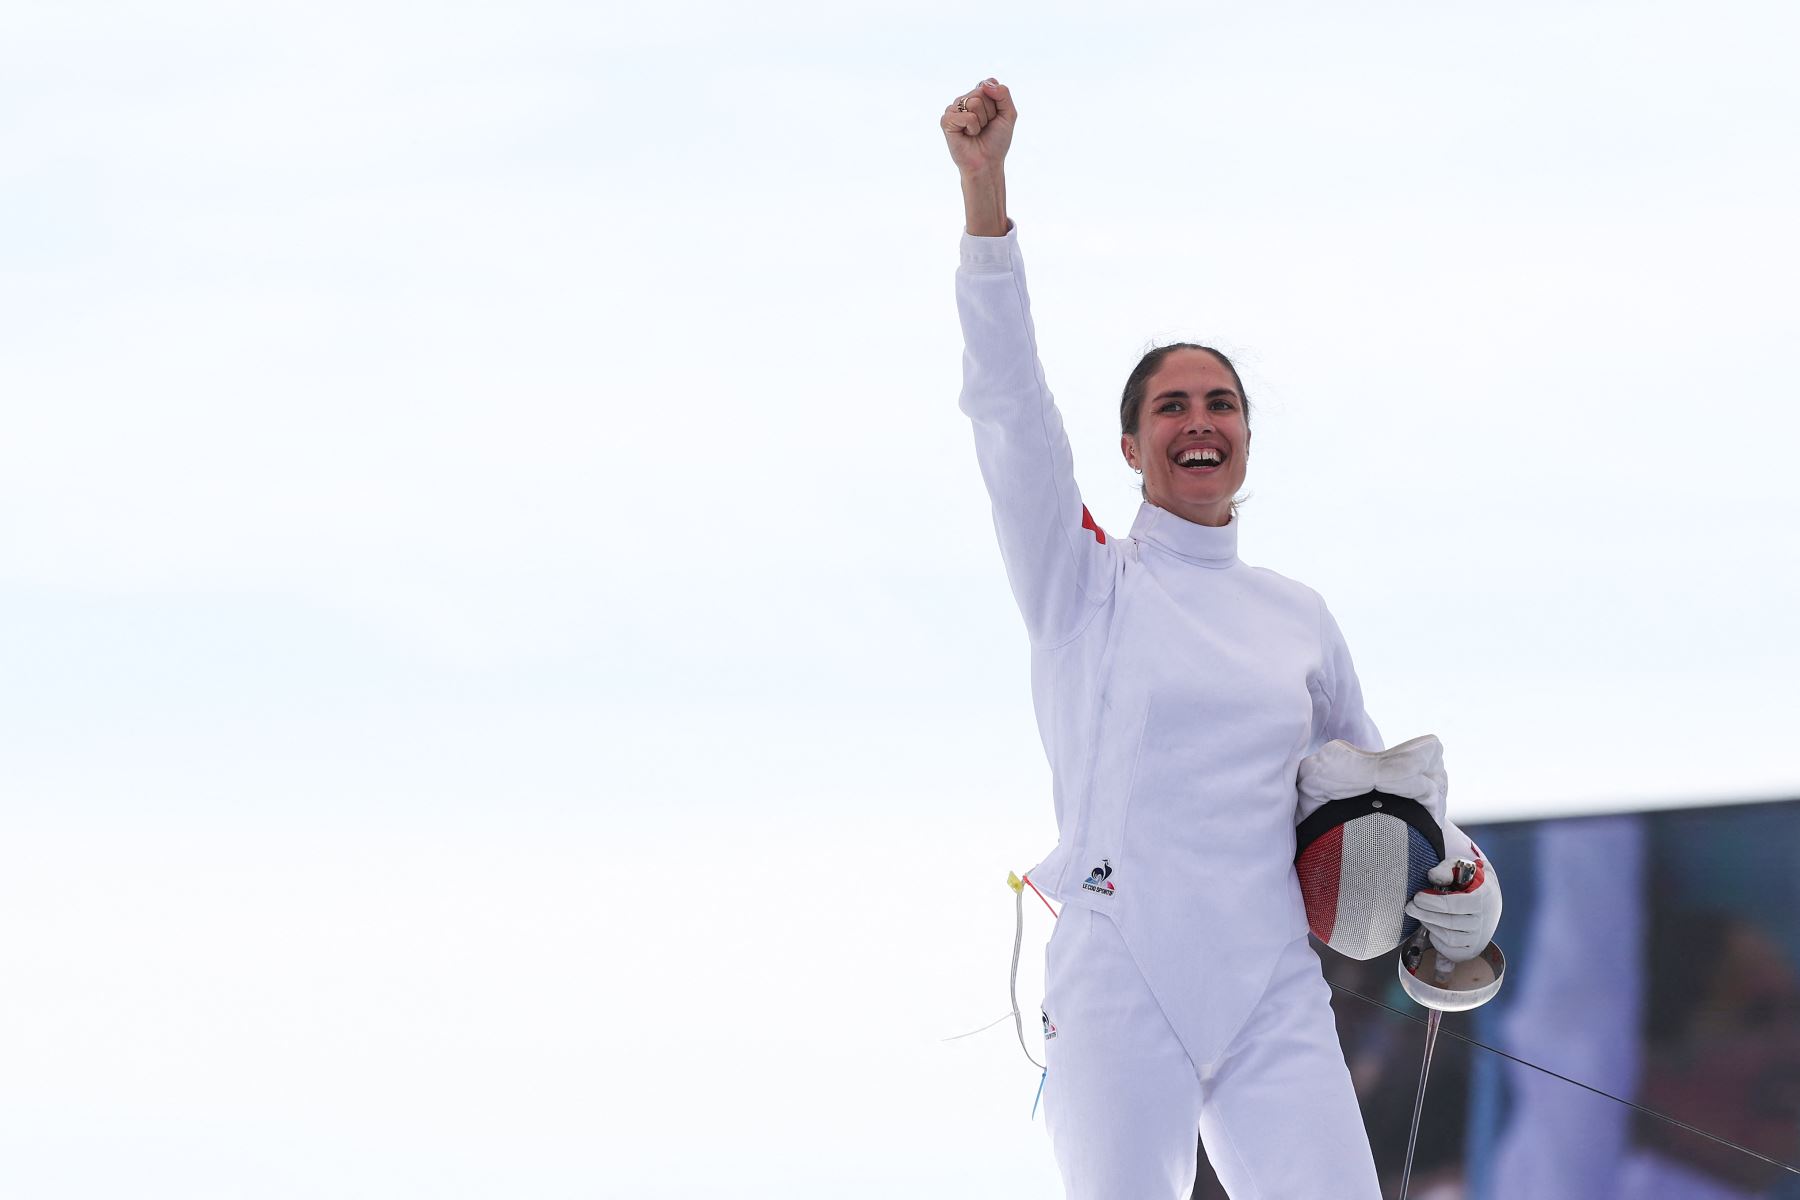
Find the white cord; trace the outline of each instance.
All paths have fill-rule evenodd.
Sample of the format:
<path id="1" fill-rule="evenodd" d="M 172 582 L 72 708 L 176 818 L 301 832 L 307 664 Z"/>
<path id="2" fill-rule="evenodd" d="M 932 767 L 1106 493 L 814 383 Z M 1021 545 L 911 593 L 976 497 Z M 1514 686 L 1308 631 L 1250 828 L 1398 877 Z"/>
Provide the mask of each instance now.
<path id="1" fill-rule="evenodd" d="M 1015 890 L 1015 931 L 1009 979 L 1009 995 L 1011 1002 L 1011 1011 L 977 1029 L 941 1039 L 942 1043 L 957 1040 L 985 1032 L 1009 1018 L 1013 1019 L 1020 1044 L 1028 1060 L 1041 1071 L 1047 1068 L 1031 1055 L 1023 1034 L 1023 1023 L 1017 997 L 1017 978 L 1022 946 L 1023 926 L 1023 885 Z"/>
<path id="2" fill-rule="evenodd" d="M 1046 1067 L 1032 1056 L 1024 1038 L 1017 996 L 1017 978 L 1022 944 L 1023 922 L 1022 898 L 1024 887 L 1015 889 L 1015 935 L 1013 947 L 1009 983 L 1009 993 L 1012 1005 L 1012 1014 L 1021 1047 L 1028 1059 L 1042 1071 Z"/>
<path id="3" fill-rule="evenodd" d="M 958 1040 L 979 1034 L 1015 1016 L 1012 1012 L 1008 1012 L 979 1028 L 965 1033 L 940 1039 L 943 1042 Z"/>

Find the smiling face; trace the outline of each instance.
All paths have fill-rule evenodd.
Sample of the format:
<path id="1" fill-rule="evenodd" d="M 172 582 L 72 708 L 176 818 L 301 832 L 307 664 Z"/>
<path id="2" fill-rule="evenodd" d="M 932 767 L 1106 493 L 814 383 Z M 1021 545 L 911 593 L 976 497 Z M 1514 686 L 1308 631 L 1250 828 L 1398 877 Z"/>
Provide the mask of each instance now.
<path id="1" fill-rule="evenodd" d="M 1170 352 L 1150 377 L 1139 412 L 1136 432 L 1122 434 L 1121 449 L 1130 466 L 1143 472 L 1146 501 L 1194 523 L 1221 527 L 1231 520 L 1231 501 L 1244 484 L 1250 436 L 1243 399 L 1235 373 L 1215 356 L 1203 350 L 1181 349 Z"/>

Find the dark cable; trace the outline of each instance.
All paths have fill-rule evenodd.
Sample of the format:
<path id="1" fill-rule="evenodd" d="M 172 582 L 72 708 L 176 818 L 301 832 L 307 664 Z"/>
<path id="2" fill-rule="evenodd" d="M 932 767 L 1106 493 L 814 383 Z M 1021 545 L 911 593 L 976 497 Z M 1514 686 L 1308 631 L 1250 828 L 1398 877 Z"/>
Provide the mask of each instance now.
<path id="1" fill-rule="evenodd" d="M 1654 1118 L 1674 1125 L 1775 1166 L 1795 1175 L 1800 1175 L 1800 1168 L 1767 1156 L 1673 1117 L 1611 1094 L 1593 1086 L 1560 1074 L 1445 1027 L 1440 1027 L 1440 1031 L 1458 1040 L 1619 1103 Z M 1334 981 L 1333 988 L 1416 1023 L 1425 1023 L 1425 1018 L 1391 1006 Z"/>

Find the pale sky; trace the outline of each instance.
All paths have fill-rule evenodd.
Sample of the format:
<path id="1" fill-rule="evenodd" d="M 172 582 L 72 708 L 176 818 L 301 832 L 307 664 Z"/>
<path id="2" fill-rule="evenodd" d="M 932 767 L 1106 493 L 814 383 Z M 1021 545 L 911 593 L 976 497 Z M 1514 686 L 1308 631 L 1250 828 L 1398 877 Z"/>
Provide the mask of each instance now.
<path id="1" fill-rule="evenodd" d="M 962 416 L 952 283 L 962 208 L 936 116 L 985 74 L 1011 84 L 1022 113 L 1008 178 L 1045 359 L 1095 517 L 1122 533 L 1138 505 L 1114 421 L 1122 380 L 1151 341 L 1193 336 L 1236 355 L 1258 437 L 1241 555 L 1320 589 L 1344 630 L 1384 734 L 1441 736 L 1461 821 L 1794 795 L 1797 637 L 1795 312 L 1799 18 L 1787 4 L 897 6 L 235 4 L 11 4 L 0 16 L 0 651 L 5 831 L 0 848 L 0 1153 L 13 1193 L 35 1197 L 887 1197 L 1057 1194 L 1029 1067 L 1007 1029 L 942 1043 L 1005 1012 L 1012 897 L 1001 884 L 1053 844 L 1047 773 L 1029 709 L 1026 657 Z M 1021 1004 L 1035 1012 L 1045 927 L 1028 925 Z"/>

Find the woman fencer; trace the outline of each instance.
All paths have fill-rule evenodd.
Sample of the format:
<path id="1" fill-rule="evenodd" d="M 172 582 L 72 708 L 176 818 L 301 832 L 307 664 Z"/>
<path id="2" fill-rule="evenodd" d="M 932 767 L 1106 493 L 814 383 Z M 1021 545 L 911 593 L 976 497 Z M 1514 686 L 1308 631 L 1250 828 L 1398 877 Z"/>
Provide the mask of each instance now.
<path id="1" fill-rule="evenodd" d="M 965 342 L 962 411 L 971 419 L 1005 567 L 1029 635 L 1034 708 L 1052 768 L 1059 845 L 1030 878 L 1065 904 L 1046 953 L 1046 1120 L 1070 1200 L 1186 1200 L 1194 1184 L 1197 1129 L 1210 1161 L 1232 1198 L 1378 1200 L 1380 1190 L 1292 864 L 1299 763 L 1335 739 L 1380 750 L 1343 637 L 1317 592 L 1238 558 L 1236 502 L 1253 444 L 1249 402 L 1233 364 L 1215 349 L 1187 343 L 1151 350 L 1128 375 L 1120 405 L 1121 452 L 1142 479 L 1143 504 L 1125 537 L 1109 536 L 1085 509 L 1073 476 L 1071 451 L 1039 361 L 1016 225 L 1009 219 L 1003 165 L 1019 115 L 1008 89 L 991 78 L 946 106 L 939 124 L 961 177 L 966 219 L 955 286 Z M 1499 907 L 1492 870 L 1470 891 L 1407 910 L 1474 954 L 1490 938 Z M 1454 826 L 1445 826 L 1451 856 L 1473 852 Z"/>

